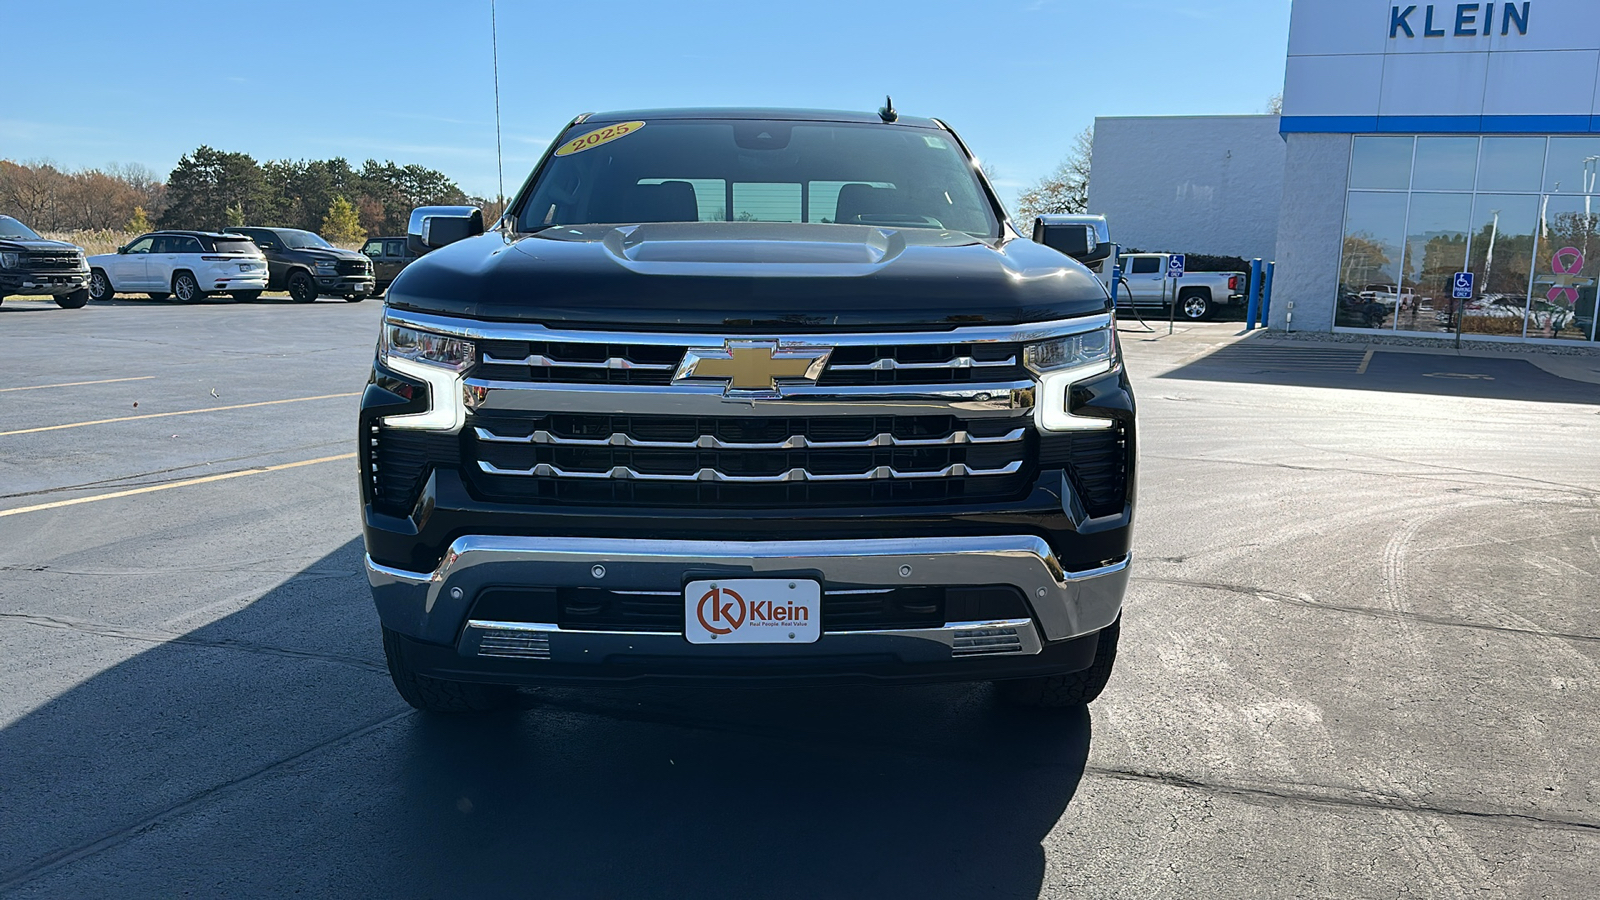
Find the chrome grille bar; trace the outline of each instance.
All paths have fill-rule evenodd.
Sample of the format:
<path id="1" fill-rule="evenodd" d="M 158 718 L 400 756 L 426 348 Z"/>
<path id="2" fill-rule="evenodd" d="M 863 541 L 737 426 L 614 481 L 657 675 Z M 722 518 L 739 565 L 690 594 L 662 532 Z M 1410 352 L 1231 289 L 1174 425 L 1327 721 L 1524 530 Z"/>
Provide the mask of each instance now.
<path id="1" fill-rule="evenodd" d="M 778 442 L 753 443 L 726 441 L 713 435 L 702 435 L 691 441 L 651 441 L 639 439 L 625 433 L 614 433 L 606 438 L 574 438 L 557 435 L 545 430 L 538 430 L 527 436 L 503 436 L 482 427 L 475 427 L 477 438 L 482 441 L 496 443 L 653 449 L 777 450 L 820 449 L 863 449 L 879 447 L 925 447 L 1011 443 L 1023 440 L 1027 428 L 1019 428 L 998 436 L 975 436 L 962 429 L 940 438 L 903 438 L 887 433 L 880 433 L 869 439 L 857 441 L 819 441 L 799 434 Z"/>
<path id="2" fill-rule="evenodd" d="M 893 358 L 880 358 L 871 363 L 857 364 L 830 364 L 828 371 L 833 372 L 915 370 L 953 370 L 1015 367 L 1017 362 L 1014 355 L 1002 360 L 977 360 L 970 356 L 964 356 L 941 362 L 903 362 Z"/>
<path id="3" fill-rule="evenodd" d="M 577 361 L 561 360 L 542 354 L 533 354 L 521 359 L 505 359 L 494 356 L 486 352 L 483 356 L 483 363 L 487 365 L 524 365 L 532 367 L 557 367 L 587 369 L 671 371 L 677 368 L 675 364 L 638 363 L 623 357 L 611 357 L 603 361 Z"/>
<path id="4" fill-rule="evenodd" d="M 478 463 L 481 470 L 492 475 L 586 479 L 607 479 L 649 481 L 754 483 L 872 481 L 895 479 L 924 479 L 967 476 L 1008 475 L 1019 471 L 1024 463 L 1020 460 L 1013 461 L 1000 468 L 978 469 L 963 463 L 954 463 L 941 469 L 928 471 L 901 471 L 889 466 L 877 466 L 863 473 L 817 474 L 797 467 L 774 475 L 730 475 L 708 467 L 686 474 L 644 473 L 627 466 L 616 466 L 603 471 L 566 470 L 548 463 L 539 463 L 527 469 L 503 468 L 481 459 Z"/>

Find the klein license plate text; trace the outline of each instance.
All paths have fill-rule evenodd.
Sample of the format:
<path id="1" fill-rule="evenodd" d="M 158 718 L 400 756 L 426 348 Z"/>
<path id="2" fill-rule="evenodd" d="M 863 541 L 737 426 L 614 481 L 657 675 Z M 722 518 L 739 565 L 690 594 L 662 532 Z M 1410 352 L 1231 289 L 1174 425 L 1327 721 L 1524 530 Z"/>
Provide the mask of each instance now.
<path id="1" fill-rule="evenodd" d="M 685 589 L 686 617 L 685 636 L 694 644 L 762 643 L 813 643 L 820 637 L 821 588 L 819 582 L 799 579 L 717 579 L 691 582 Z"/>

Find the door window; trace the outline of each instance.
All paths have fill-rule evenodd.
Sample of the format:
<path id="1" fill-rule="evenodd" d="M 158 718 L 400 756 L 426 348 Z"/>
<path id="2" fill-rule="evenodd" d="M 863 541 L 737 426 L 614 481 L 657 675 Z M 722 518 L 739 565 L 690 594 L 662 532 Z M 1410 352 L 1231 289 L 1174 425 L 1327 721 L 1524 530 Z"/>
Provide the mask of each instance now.
<path id="1" fill-rule="evenodd" d="M 154 242 L 149 252 L 153 254 L 166 254 L 175 252 L 172 248 L 172 237 L 165 235 L 159 235 L 154 238 Z"/>
<path id="2" fill-rule="evenodd" d="M 406 246 L 407 242 L 404 240 L 390 240 L 385 242 L 387 249 L 387 255 L 397 259 L 403 259 L 406 255 Z"/>
<path id="3" fill-rule="evenodd" d="M 362 253 L 373 259 L 380 258 L 384 253 L 384 242 L 380 240 L 373 240 L 367 242 L 362 249 Z"/>
<path id="4" fill-rule="evenodd" d="M 169 244 L 170 248 L 165 252 L 187 254 L 199 254 L 205 252 L 203 246 L 197 238 L 183 235 L 169 237 Z"/>
<path id="5" fill-rule="evenodd" d="M 1135 257 L 1132 261 L 1130 272 L 1132 274 L 1158 274 L 1161 270 L 1159 257 Z"/>
<path id="6" fill-rule="evenodd" d="M 154 238 L 150 236 L 146 236 L 129 245 L 127 249 L 127 254 L 147 254 L 151 252 Z"/>

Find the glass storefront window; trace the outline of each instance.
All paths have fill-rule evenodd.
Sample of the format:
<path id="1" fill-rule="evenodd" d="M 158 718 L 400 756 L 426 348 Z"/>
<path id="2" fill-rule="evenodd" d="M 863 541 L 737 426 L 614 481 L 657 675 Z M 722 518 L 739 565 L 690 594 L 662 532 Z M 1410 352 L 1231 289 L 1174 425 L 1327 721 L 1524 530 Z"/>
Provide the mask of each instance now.
<path id="1" fill-rule="evenodd" d="M 1344 328 L 1439 334 L 1460 331 L 1465 334 L 1534 340 L 1598 340 L 1600 295 L 1600 137 L 1465 136 L 1354 136 L 1334 326 Z M 1476 275 L 1471 299 L 1455 300 L 1453 276 L 1464 269 Z"/>
<path id="2" fill-rule="evenodd" d="M 1466 193 L 1412 193 L 1410 202 L 1400 293 L 1397 299 L 1395 326 L 1396 330 L 1418 332 L 1454 332 L 1459 304 L 1451 298 L 1453 275 L 1463 269 L 1467 262 L 1468 236 L 1473 197 Z"/>
<path id="3" fill-rule="evenodd" d="M 1600 138 L 1576 137 L 1555 137 L 1550 139 L 1544 182 L 1544 190 L 1549 193 L 1579 194 L 1584 193 L 1595 193 L 1600 179 Z"/>
<path id="4" fill-rule="evenodd" d="M 1476 276 L 1476 297 L 1464 305 L 1462 322 L 1462 333 L 1521 337 L 1527 307 L 1529 282 L 1532 270 L 1538 218 L 1539 197 L 1531 195 L 1484 194 L 1476 196 L 1472 222 L 1471 252 L 1468 267 Z"/>
<path id="5" fill-rule="evenodd" d="M 1411 189 L 1419 191 L 1472 191 L 1474 186 L 1479 154 L 1479 139 L 1475 137 L 1422 137 L 1417 140 L 1414 171 Z"/>
<path id="6" fill-rule="evenodd" d="M 1478 191 L 1495 192 L 1538 192 L 1542 184 L 1547 139 L 1542 137 L 1484 137 L 1482 141 L 1477 187 Z"/>
<path id="7" fill-rule="evenodd" d="M 1373 137 L 1357 136 L 1353 140 L 1350 188 L 1354 190 L 1405 190 L 1409 188 L 1415 139 L 1411 137 Z"/>
<path id="8" fill-rule="evenodd" d="M 1548 195 L 1541 199 L 1540 235 L 1525 335 L 1530 338 L 1594 340 L 1595 334 L 1597 284 L 1600 280 L 1600 198 Z"/>
<path id="9" fill-rule="evenodd" d="M 1392 327 L 1396 307 L 1407 202 L 1407 194 L 1386 192 L 1350 192 L 1348 202 L 1340 275 L 1339 295 L 1335 319 L 1335 325 L 1359 328 Z"/>

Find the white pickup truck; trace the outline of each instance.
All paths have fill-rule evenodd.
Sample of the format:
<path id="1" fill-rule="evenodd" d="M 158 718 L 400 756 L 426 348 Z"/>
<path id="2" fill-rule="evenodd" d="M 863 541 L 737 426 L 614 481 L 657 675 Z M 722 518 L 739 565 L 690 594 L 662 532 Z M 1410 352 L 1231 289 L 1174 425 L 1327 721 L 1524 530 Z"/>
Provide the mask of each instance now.
<path id="1" fill-rule="evenodd" d="M 1171 253 L 1139 253 L 1121 255 L 1120 260 L 1125 284 L 1119 289 L 1118 302 L 1141 307 L 1165 307 L 1176 302 L 1178 314 L 1189 320 L 1199 320 L 1208 317 L 1216 308 L 1229 304 L 1242 302 L 1246 299 L 1249 277 L 1246 273 L 1228 272 L 1189 272 L 1176 280 L 1166 277 Z M 1107 270 L 1100 273 L 1101 281 L 1109 284 Z"/>

